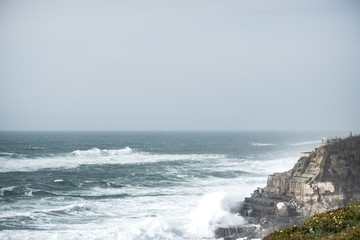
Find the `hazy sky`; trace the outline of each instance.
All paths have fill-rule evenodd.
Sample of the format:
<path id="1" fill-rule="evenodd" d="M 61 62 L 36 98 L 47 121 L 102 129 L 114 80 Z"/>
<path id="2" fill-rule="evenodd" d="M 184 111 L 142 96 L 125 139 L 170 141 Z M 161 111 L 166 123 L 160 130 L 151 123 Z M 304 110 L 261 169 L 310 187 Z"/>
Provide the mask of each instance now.
<path id="1" fill-rule="evenodd" d="M 62 1 L 26 1 L 0 0 L 0 130 L 351 130 L 360 131 L 360 1 L 332 0 L 261 1 L 255 0 L 214 0 L 114 1 Z"/>

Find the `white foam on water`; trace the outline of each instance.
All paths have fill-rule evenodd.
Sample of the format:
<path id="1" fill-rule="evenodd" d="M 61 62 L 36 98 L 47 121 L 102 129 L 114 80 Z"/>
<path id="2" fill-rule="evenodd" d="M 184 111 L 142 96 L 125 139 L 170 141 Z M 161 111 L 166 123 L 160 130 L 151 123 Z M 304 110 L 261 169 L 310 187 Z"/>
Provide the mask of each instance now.
<path id="1" fill-rule="evenodd" d="M 279 144 L 267 143 L 253 142 L 252 141 L 251 145 L 256 146 L 275 146 Z"/>
<path id="2" fill-rule="evenodd" d="M 306 141 L 294 143 L 289 144 L 289 145 L 293 146 L 297 146 L 310 145 L 314 145 L 319 144 L 322 142 L 319 140 L 315 140 L 311 141 Z"/>
<path id="3" fill-rule="evenodd" d="M 124 239 L 149 240 L 153 239 L 160 240 L 164 240 L 173 239 L 177 238 L 168 222 L 160 218 L 155 218 L 153 219 L 148 219 L 140 222 L 131 226 L 127 233 L 125 233 Z"/>
<path id="4" fill-rule="evenodd" d="M 296 162 L 298 158 L 294 157 L 289 157 L 287 158 L 281 158 L 269 160 L 246 160 L 244 165 L 247 166 L 248 171 L 254 173 L 262 174 L 267 175 L 276 172 L 281 172 L 289 170 L 293 167 Z"/>
<path id="5" fill-rule="evenodd" d="M 10 186 L 8 187 L 4 187 L 0 189 L 0 196 L 3 196 L 5 191 L 13 191 L 15 188 L 15 186 Z"/>
<path id="6" fill-rule="evenodd" d="M 28 188 L 26 188 L 26 190 L 24 194 L 25 194 L 25 196 L 29 197 L 33 197 L 33 193 L 34 189 Z"/>
<path id="7" fill-rule="evenodd" d="M 236 201 L 237 197 L 227 195 L 223 192 L 213 192 L 207 194 L 203 196 L 195 210 L 190 214 L 190 222 L 187 226 L 187 230 L 193 235 L 199 237 L 206 237 L 210 238 L 214 237 L 214 230 L 219 226 L 233 226 L 240 225 L 245 223 L 245 221 L 242 217 L 235 213 L 232 213 L 231 210 L 236 207 L 237 202 Z"/>
<path id="8" fill-rule="evenodd" d="M 194 185 L 160 189 L 140 188 L 131 188 L 111 189 L 91 188 L 92 195 L 117 194 L 123 191 L 127 193 L 137 194 L 139 196 L 117 199 L 96 199 L 79 201 L 73 198 L 67 199 L 65 197 L 45 198 L 41 204 L 35 204 L 30 212 L 23 212 L 23 216 L 28 216 L 35 220 L 44 231 L 34 231 L 14 230 L 0 231 L 0 239 L 124 239 L 136 240 L 165 239 L 213 239 L 213 230 L 218 226 L 243 224 L 243 219 L 232 211 L 243 198 L 246 193 L 253 189 L 246 181 L 246 176 L 230 180 L 221 178 L 199 179 L 194 179 Z M 56 212 L 63 212 L 69 214 L 62 216 L 69 220 L 51 223 L 52 214 Z M 12 214 L 19 214 L 19 212 L 6 212 L 10 218 Z M 202 188 L 195 187 L 199 183 L 204 184 Z M 153 193 L 159 193 L 164 195 L 150 195 Z M 30 208 L 22 206 L 24 210 Z M 16 204 L 22 205 L 23 201 Z M 29 201 L 27 206 L 31 206 Z"/>
<path id="9" fill-rule="evenodd" d="M 60 156 L 40 158 L 6 159 L 6 158 L 2 159 L 0 168 L 0 172 L 23 171 L 33 171 L 50 168 L 75 168 L 81 165 L 117 164 L 136 164 L 169 161 L 197 161 L 225 159 L 226 155 L 216 154 L 152 154 L 144 152 L 137 152 L 128 147 L 117 150 L 102 150 L 95 148 L 83 151 L 77 150 L 65 156 Z"/>
<path id="10" fill-rule="evenodd" d="M 122 239 L 119 231 L 117 228 L 99 229 L 92 229 L 86 230 L 74 230 L 70 229 L 53 231 L 44 230 L 42 231 L 34 230 L 36 231 L 22 230 L 21 231 L 5 230 L 0 232 L 0 238 L 3 240 L 11 240 L 15 239 L 28 240 L 65 240 L 63 239 L 70 240 L 77 240 L 84 239 L 88 240 L 117 239 Z"/>
<path id="11" fill-rule="evenodd" d="M 16 153 L 4 152 L 0 152 L 0 155 L 4 155 L 11 156 L 15 154 Z"/>
<path id="12" fill-rule="evenodd" d="M 258 187 L 266 186 L 266 175 L 275 171 L 285 171 L 291 169 L 297 158 L 275 158 L 271 160 L 260 160 L 232 159 L 222 154 L 152 154 L 125 149 L 109 150 L 91 149 L 83 151 L 77 150 L 65 156 L 60 156 L 52 158 L 30 159 L 21 159 L 17 162 L 12 158 L 4 165 L 0 167 L 0 171 L 11 169 L 30 171 L 50 167 L 54 168 L 65 167 L 73 168 L 83 164 L 138 164 L 152 162 L 189 160 L 204 161 L 200 164 L 193 162 L 186 164 L 187 170 L 197 166 L 200 171 L 213 171 L 226 173 L 228 171 L 246 171 L 248 175 L 239 173 L 239 176 L 228 179 L 214 175 L 193 177 L 188 175 L 187 181 L 176 186 L 166 188 L 162 187 L 156 188 L 129 186 L 122 188 L 104 188 L 96 187 L 79 191 L 67 192 L 66 194 L 80 196 L 109 196 L 128 193 L 128 197 L 80 200 L 75 197 L 66 196 L 42 198 L 40 205 L 28 202 L 25 208 L 21 200 L 15 208 L 25 209 L 22 216 L 30 216 L 44 231 L 14 230 L 0 231 L 0 239 L 111 239 L 128 239 L 132 240 L 169 239 L 214 239 L 214 231 L 219 225 L 224 227 L 244 224 L 244 219 L 233 211 L 243 199 Z M 169 168 L 165 172 L 171 175 L 188 174 L 192 171 Z M 52 216 L 53 212 L 64 212 L 59 222 Z M 22 212 L 6 211 L 5 206 L 0 211 L 11 216 Z M 6 187 L 0 191 L 12 191 L 15 187 Z M 64 179 L 55 179 L 54 182 L 59 182 Z"/>
<path id="13" fill-rule="evenodd" d="M 44 149 L 44 147 L 41 147 L 29 145 L 27 148 L 28 149 L 34 149 L 32 150 L 40 149 Z"/>
<path id="14" fill-rule="evenodd" d="M 111 150 L 106 150 L 108 149 L 101 150 L 97 148 L 93 148 L 88 150 L 77 150 L 72 152 L 71 155 L 77 157 L 86 157 L 93 158 L 100 157 L 117 156 L 129 154 L 133 153 L 133 151 L 131 148 L 127 147 L 123 148 L 125 149 Z"/>
<path id="15" fill-rule="evenodd" d="M 39 217 L 44 215 L 45 214 L 49 214 L 59 212 L 70 214 L 95 215 L 93 208 L 89 202 L 79 201 L 71 203 L 67 202 L 63 203 L 64 202 L 58 202 L 56 206 L 55 204 L 57 203 L 53 202 L 52 201 L 51 205 L 47 205 L 35 206 L 30 210 L 23 209 L 22 211 L 18 210 L 16 212 L 12 210 L 1 208 L 2 213 L 1 217 L 11 218 L 12 217 L 20 217 L 20 216 L 24 217 L 39 218 Z"/>

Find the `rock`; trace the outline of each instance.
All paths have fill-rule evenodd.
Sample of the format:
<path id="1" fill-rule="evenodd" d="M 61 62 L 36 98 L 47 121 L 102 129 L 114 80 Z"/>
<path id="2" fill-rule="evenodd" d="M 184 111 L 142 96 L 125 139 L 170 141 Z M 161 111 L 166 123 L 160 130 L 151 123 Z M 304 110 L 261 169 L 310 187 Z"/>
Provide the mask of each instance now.
<path id="1" fill-rule="evenodd" d="M 244 226 L 228 227 L 220 227 L 215 230 L 215 237 L 218 238 L 224 238 L 224 240 L 230 240 L 238 238 L 253 237 L 255 237 L 258 229 L 259 229 L 259 227 L 252 225 L 242 225 Z"/>
<path id="2" fill-rule="evenodd" d="M 267 229 L 276 230 L 294 225 L 315 214 L 341 207 L 342 207 L 353 199 L 360 198 L 360 156 L 360 136 L 353 136 L 343 139 L 338 138 L 327 141 L 319 147 L 310 152 L 303 153 L 303 154 L 292 169 L 286 172 L 280 173 L 276 173 L 269 175 L 266 187 L 256 189 L 250 198 L 246 198 L 242 207 L 239 212 L 243 216 L 251 223 L 258 224 L 262 227 Z"/>

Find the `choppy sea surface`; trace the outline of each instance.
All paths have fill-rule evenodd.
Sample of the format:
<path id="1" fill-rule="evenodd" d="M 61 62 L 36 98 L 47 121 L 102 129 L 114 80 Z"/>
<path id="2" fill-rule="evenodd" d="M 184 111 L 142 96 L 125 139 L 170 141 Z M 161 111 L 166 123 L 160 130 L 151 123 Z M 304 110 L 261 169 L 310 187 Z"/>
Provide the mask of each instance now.
<path id="1" fill-rule="evenodd" d="M 340 136 L 342 133 L 326 132 L 0 132 L 0 239 L 214 239 L 213 230 L 218 226 L 228 226 L 246 223 L 235 211 L 245 196 L 249 196 L 253 190 L 266 184 L 267 174 L 290 169 L 299 157 L 301 151 L 310 151 L 321 143 L 322 138 Z"/>

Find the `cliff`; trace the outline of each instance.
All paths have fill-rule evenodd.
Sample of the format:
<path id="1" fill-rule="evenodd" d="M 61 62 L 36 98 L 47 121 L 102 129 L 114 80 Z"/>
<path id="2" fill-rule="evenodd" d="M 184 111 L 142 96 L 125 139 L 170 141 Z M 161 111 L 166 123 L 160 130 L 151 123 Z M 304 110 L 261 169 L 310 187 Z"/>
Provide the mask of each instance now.
<path id="1" fill-rule="evenodd" d="M 251 224 L 261 225 L 253 232 L 244 234 L 240 233 L 236 236 L 264 237 L 269 232 L 302 223 L 305 219 L 316 214 L 342 207 L 354 199 L 360 199 L 360 136 L 351 136 L 343 139 L 339 138 L 328 140 L 312 151 L 303 153 L 300 158 L 292 169 L 288 171 L 269 175 L 266 187 L 255 190 L 251 197 L 245 199 L 244 203 L 239 212 Z M 218 237 L 227 237 L 230 239 L 236 235 L 228 236 L 221 234 L 217 234 Z M 240 232 L 243 227 L 239 227 L 240 230 L 234 232 Z"/>

